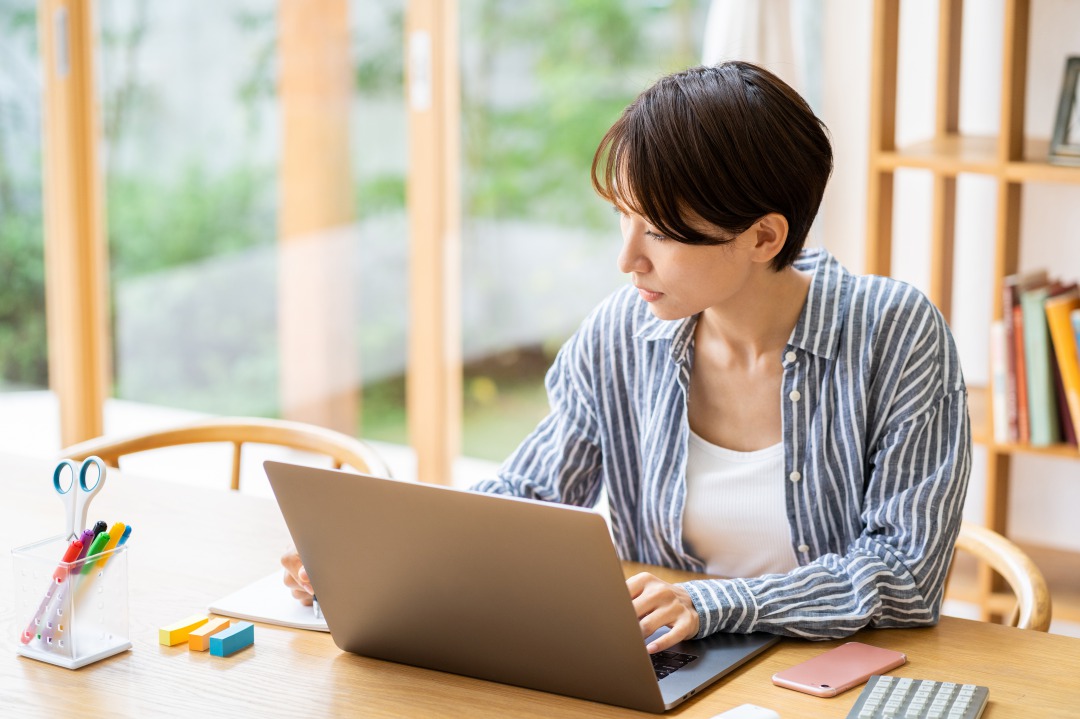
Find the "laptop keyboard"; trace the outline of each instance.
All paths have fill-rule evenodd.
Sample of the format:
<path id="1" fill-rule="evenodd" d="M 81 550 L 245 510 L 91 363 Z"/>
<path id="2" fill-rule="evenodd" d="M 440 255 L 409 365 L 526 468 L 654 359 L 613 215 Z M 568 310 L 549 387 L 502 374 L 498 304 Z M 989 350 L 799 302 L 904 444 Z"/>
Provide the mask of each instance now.
<path id="1" fill-rule="evenodd" d="M 656 675 L 658 680 L 662 679 L 686 665 L 697 658 L 697 656 L 671 651 L 665 650 L 650 655 Z"/>

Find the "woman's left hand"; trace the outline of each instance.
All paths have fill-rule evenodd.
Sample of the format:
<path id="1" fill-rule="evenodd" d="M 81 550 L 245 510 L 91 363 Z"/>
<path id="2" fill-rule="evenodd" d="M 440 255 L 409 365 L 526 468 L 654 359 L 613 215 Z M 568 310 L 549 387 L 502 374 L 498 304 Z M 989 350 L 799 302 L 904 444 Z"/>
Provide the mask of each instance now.
<path id="1" fill-rule="evenodd" d="M 643 638 L 647 638 L 657 630 L 667 625 L 671 630 L 648 645 L 647 649 L 649 653 L 655 653 L 666 649 L 683 640 L 693 637 L 698 631 L 699 622 L 698 613 L 688 592 L 681 586 L 668 583 L 649 573 L 639 573 L 626 581 L 640 625 Z"/>

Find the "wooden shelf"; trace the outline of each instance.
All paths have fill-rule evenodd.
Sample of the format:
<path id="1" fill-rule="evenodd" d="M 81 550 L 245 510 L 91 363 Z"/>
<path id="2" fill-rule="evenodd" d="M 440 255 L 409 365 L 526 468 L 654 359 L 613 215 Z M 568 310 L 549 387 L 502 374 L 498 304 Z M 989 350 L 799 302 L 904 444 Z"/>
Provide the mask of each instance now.
<path id="1" fill-rule="evenodd" d="M 895 169 L 927 170 L 932 176 L 928 295 L 950 322 L 956 243 L 957 175 L 978 174 L 995 180 L 997 195 L 994 222 L 992 253 L 994 257 L 991 307 L 999 303 L 1003 278 L 1020 270 L 1021 241 L 1048 242 L 1047 238 L 1021 238 L 1024 185 L 1028 183 L 1080 184 L 1080 168 L 1049 163 L 1047 139 L 1027 138 L 1024 126 L 1030 51 L 1036 45 L 1031 33 L 1031 0 L 1010 0 L 1004 5 L 998 134 L 987 136 L 961 134 L 960 120 L 962 21 L 964 10 L 982 12 L 981 4 L 963 0 L 940 0 L 938 6 L 934 138 L 896 148 L 899 52 L 900 0 L 875 0 L 871 72 L 866 269 L 873 274 L 890 275 L 893 249 Z M 989 393 L 985 387 L 968 387 L 973 440 L 989 450 L 985 473 L 985 526 L 1006 534 L 1010 482 L 1025 479 L 1013 476 L 1007 459 L 1017 453 L 1080 461 L 1080 449 L 1064 443 L 1040 448 L 1024 444 L 995 442 L 990 419 Z M 1080 622 L 1080 553 L 1032 547 L 1028 552 L 1049 578 L 1056 616 Z M 950 585 L 950 596 L 962 595 L 994 611 L 1010 600 L 977 585 L 973 572 L 967 585 L 960 577 Z"/>
<path id="2" fill-rule="evenodd" d="M 988 401 L 989 391 L 987 387 L 968 387 L 969 401 L 969 411 L 973 442 L 998 453 L 1020 453 L 1047 456 L 1070 460 L 1080 460 L 1080 448 L 1074 445 L 1062 443 L 1045 446 L 1035 446 L 1019 443 L 1005 443 L 993 441 L 988 414 L 989 408 Z"/>
<path id="3" fill-rule="evenodd" d="M 1005 176 L 1010 180 L 1018 182 L 1030 182 L 1080 184 L 1080 167 L 1075 167 L 1050 164 L 1048 160 L 1049 150 L 1049 141 L 1041 139 L 1028 139 L 1025 144 L 1024 161 L 1009 162 L 1005 169 Z"/>
<path id="4" fill-rule="evenodd" d="M 954 135 L 922 141 L 900 148 L 892 152 L 884 152 L 877 155 L 876 162 L 879 169 L 892 170 L 902 168 L 925 169 L 940 174 L 952 176 L 964 172 L 987 174 L 995 174 L 999 168 L 996 154 L 997 140 L 993 137 Z"/>
<path id="5" fill-rule="evenodd" d="M 895 151 L 879 153 L 875 158 L 875 166 L 880 170 L 890 171 L 898 169 L 922 169 L 946 176 L 955 176 L 961 173 L 971 173 L 998 176 L 1018 183 L 1031 182 L 1080 184 L 1080 168 L 1052 164 L 1048 162 L 1049 140 L 1032 138 L 1025 141 L 1023 160 L 1001 164 L 998 158 L 997 138 L 988 136 L 952 135 L 921 141 L 899 148 Z"/>

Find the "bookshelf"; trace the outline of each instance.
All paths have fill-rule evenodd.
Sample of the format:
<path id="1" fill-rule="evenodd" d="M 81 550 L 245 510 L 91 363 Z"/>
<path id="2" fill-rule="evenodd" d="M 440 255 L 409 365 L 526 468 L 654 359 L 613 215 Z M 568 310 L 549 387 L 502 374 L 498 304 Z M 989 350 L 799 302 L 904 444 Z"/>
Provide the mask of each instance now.
<path id="1" fill-rule="evenodd" d="M 875 0 L 871 71 L 866 272 L 888 276 L 891 271 L 894 173 L 901 169 L 927 170 L 932 177 L 930 284 L 928 294 L 948 320 L 951 313 L 957 174 L 970 173 L 994 179 L 996 190 L 994 258 L 990 303 L 993 321 L 1002 319 L 1003 278 L 1017 272 L 1021 242 L 1020 219 L 1024 187 L 1029 183 L 1080 184 L 1080 168 L 1051 165 L 1047 160 L 1049 141 L 1025 137 L 1024 124 L 1031 0 L 1005 0 L 1002 45 L 1000 128 L 995 136 L 961 134 L 959 127 L 961 28 L 964 9 L 963 0 L 939 0 L 934 131 L 932 138 L 898 148 L 896 139 L 897 80 L 900 0 Z M 989 387 L 970 387 L 970 410 L 974 441 L 987 452 L 985 524 L 1007 536 L 1011 457 L 1025 452 L 1080 462 L 1080 450 L 1067 444 L 1039 447 L 994 441 Z M 1078 553 L 1037 547 L 1023 546 L 1049 578 L 1055 617 L 1080 622 L 1080 580 L 1075 569 L 1080 561 Z M 1001 611 L 1000 583 L 986 567 L 958 566 L 949 596 L 979 605 L 985 619 Z M 982 8 L 972 3 L 973 12 Z"/>

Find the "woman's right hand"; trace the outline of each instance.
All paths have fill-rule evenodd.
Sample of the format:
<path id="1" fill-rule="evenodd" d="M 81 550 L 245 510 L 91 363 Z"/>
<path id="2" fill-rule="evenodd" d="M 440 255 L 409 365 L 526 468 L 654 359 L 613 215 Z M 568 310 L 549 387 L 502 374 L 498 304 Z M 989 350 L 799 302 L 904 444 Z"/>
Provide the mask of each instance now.
<path id="1" fill-rule="evenodd" d="M 291 589 L 293 597 L 305 605 L 312 605 L 314 593 L 307 573 L 302 564 L 298 553 L 294 547 L 290 547 L 281 558 L 281 563 L 285 569 L 284 584 Z"/>

